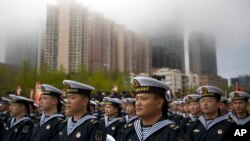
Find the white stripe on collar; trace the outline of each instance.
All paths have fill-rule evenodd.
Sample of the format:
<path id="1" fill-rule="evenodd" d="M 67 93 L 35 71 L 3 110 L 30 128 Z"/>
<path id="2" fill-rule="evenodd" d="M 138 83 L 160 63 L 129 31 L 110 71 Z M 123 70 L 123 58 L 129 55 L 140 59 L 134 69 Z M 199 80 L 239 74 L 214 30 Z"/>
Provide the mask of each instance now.
<path id="1" fill-rule="evenodd" d="M 192 121 L 195 121 L 199 118 L 196 118 L 192 115 L 194 114 L 189 113 L 191 114 L 188 115 L 189 117 Z"/>
<path id="2" fill-rule="evenodd" d="M 48 117 L 50 118 L 45 119 L 45 113 L 43 113 L 40 120 L 40 127 L 45 123 L 51 119 L 54 118 L 61 117 L 65 117 L 61 114 L 53 114 Z"/>
<path id="3" fill-rule="evenodd" d="M 25 121 L 32 120 L 28 117 L 22 117 L 22 118 L 15 122 L 15 118 L 13 118 L 11 119 L 11 123 L 10 128 L 14 127 L 14 126 L 23 121 Z"/>
<path id="4" fill-rule="evenodd" d="M 91 119 L 96 119 L 96 117 L 92 115 L 87 115 L 83 117 L 78 121 L 74 124 L 72 120 L 72 117 L 69 118 L 67 122 L 67 135 L 69 136 L 79 125 L 83 124 L 86 120 Z"/>
<path id="5" fill-rule="evenodd" d="M 234 121 L 237 125 L 243 125 L 250 121 L 250 116 L 249 114 L 246 118 L 242 119 L 239 119 L 235 114 L 231 113 L 230 116 Z"/>
<path id="6" fill-rule="evenodd" d="M 111 125 L 113 123 L 117 121 L 123 119 L 121 118 L 114 118 L 110 121 L 108 120 L 108 116 L 106 116 L 104 117 L 105 123 L 106 128 L 107 127 Z"/>
<path id="7" fill-rule="evenodd" d="M 208 122 L 205 120 L 204 115 L 201 115 L 199 118 L 200 121 L 206 129 L 207 131 L 209 129 L 214 125 L 224 120 L 225 120 L 229 119 L 225 116 L 221 116 L 214 119 Z"/>
<path id="8" fill-rule="evenodd" d="M 137 116 L 134 116 L 130 118 L 129 117 L 127 114 L 125 117 L 127 123 L 128 123 L 137 118 Z"/>
<path id="9" fill-rule="evenodd" d="M 145 138 L 146 139 L 143 139 L 144 140 L 145 140 L 151 135 L 162 128 L 168 125 L 173 123 L 172 121 L 168 120 L 163 120 L 161 121 L 160 121 L 156 123 L 152 126 L 148 132 L 148 133 Z M 142 141 L 142 134 L 141 128 L 142 130 L 141 124 L 141 120 L 139 119 L 135 121 L 134 124 L 135 130 L 140 141 Z"/>

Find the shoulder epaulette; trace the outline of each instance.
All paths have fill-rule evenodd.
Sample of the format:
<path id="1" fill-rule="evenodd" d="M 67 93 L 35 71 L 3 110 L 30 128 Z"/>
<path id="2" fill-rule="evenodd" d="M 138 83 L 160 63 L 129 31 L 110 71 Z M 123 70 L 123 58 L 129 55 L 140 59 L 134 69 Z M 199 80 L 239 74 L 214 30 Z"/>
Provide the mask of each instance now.
<path id="1" fill-rule="evenodd" d="M 57 120 L 59 121 L 63 121 L 65 119 L 61 117 L 58 117 Z"/>
<path id="2" fill-rule="evenodd" d="M 118 121 L 122 122 L 126 121 L 122 118 Z"/>
<path id="3" fill-rule="evenodd" d="M 227 121 L 230 123 L 233 123 L 235 121 L 229 118 Z"/>
<path id="4" fill-rule="evenodd" d="M 63 123 L 67 122 L 68 119 L 63 119 L 65 120 L 61 120 L 61 123 Z"/>
<path id="5" fill-rule="evenodd" d="M 97 123 L 97 120 L 96 119 L 92 119 L 89 121 L 93 124 Z"/>
<path id="6" fill-rule="evenodd" d="M 126 124 L 125 123 L 124 128 L 128 128 L 133 127 L 134 124 L 132 123 L 128 123 L 130 124 Z"/>
<path id="7" fill-rule="evenodd" d="M 175 130 L 179 129 L 179 126 L 175 124 L 170 124 L 170 128 L 174 129 Z"/>

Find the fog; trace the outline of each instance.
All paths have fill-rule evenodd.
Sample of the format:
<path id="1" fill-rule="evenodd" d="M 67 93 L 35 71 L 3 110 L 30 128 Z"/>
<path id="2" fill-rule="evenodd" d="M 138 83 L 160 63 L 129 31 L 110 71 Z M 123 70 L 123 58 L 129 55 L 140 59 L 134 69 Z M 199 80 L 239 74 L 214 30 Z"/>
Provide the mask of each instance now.
<path id="1" fill-rule="evenodd" d="M 105 17 L 113 20 L 120 24 L 124 24 L 129 29 L 148 36 L 156 36 L 169 31 L 173 26 L 180 27 L 187 36 L 190 31 L 203 31 L 214 35 L 216 39 L 217 51 L 217 58 L 218 74 L 226 78 L 235 77 L 241 74 L 250 74 L 250 61 L 248 61 L 250 49 L 250 0 L 76 0 L 89 8 L 89 10 L 103 13 Z M 30 32 L 35 29 L 44 26 L 46 13 L 46 4 L 56 4 L 56 0 L 0 0 L 0 46 L 1 50 L 0 57 L 0 62 L 4 62 L 6 46 L 6 38 L 10 35 L 17 34 L 21 35 Z"/>

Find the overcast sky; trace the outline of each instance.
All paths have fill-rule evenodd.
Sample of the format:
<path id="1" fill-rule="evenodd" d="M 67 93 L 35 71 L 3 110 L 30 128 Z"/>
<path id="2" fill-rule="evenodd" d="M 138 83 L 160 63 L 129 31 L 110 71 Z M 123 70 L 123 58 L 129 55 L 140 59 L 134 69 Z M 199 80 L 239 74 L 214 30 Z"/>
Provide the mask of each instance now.
<path id="1" fill-rule="evenodd" d="M 196 30 L 207 32 L 212 34 L 216 37 L 217 45 L 217 56 L 218 74 L 226 78 L 236 77 L 239 75 L 250 74 L 250 0 L 76 0 L 88 7 L 90 11 L 95 11 L 103 13 L 105 17 L 113 20 L 119 23 L 126 25 L 127 28 L 140 33 L 153 34 L 160 32 L 158 29 L 167 28 L 167 24 L 171 23 L 181 25 L 186 33 L 189 31 Z M 0 0 L 0 50 L 0 62 L 4 62 L 5 54 L 6 39 L 7 33 L 12 32 L 23 33 L 43 25 L 45 20 L 46 10 L 46 3 L 55 4 L 57 0 Z"/>

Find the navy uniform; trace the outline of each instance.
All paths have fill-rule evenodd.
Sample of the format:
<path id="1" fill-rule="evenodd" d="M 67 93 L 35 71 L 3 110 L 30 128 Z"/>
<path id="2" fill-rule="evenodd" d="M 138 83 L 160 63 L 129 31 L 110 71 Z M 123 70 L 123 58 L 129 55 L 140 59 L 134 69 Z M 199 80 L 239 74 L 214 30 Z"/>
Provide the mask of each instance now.
<path id="1" fill-rule="evenodd" d="M 110 119 L 106 114 L 102 120 L 101 118 L 101 122 L 106 128 L 107 134 L 111 135 L 113 138 L 118 139 L 118 137 L 121 133 L 122 130 L 121 130 L 124 125 L 126 124 L 123 118 L 121 118 L 121 100 L 117 98 L 104 97 L 103 101 L 105 102 L 105 105 L 111 105 L 117 107 L 118 107 L 118 111 L 117 116 L 111 119 Z"/>
<path id="2" fill-rule="evenodd" d="M 39 118 L 39 113 L 37 111 L 38 106 L 39 107 L 37 103 L 36 105 L 36 103 L 33 99 L 32 102 L 30 105 L 30 108 L 31 106 L 33 110 L 32 111 L 29 116 L 30 116 L 31 119 L 33 123 L 34 123 L 38 122 Z"/>
<path id="3" fill-rule="evenodd" d="M 2 112 L 0 112 L 0 118 L 3 122 L 5 126 L 6 125 L 8 120 L 9 120 L 10 116 L 10 114 L 8 110 L 8 109 Z M 2 97 L 0 101 L 1 106 L 4 105 L 9 106 L 9 105 L 11 101 L 11 100 L 5 97 Z"/>
<path id="4" fill-rule="evenodd" d="M 98 118 L 96 119 L 99 120 L 102 118 L 103 118 L 103 114 L 105 114 L 99 109 L 101 108 L 98 109 L 95 108 L 95 110 L 93 114 L 94 115 Z M 97 100 L 93 101 L 96 103 L 96 106 L 100 106 L 101 107 L 101 103 Z"/>
<path id="5" fill-rule="evenodd" d="M 183 122 L 183 117 L 180 111 L 175 111 L 173 114 L 172 119 L 170 120 L 174 121 L 174 123 L 178 124 L 176 125 L 181 125 L 182 120 Z M 179 101 L 174 101 L 173 105 L 174 104 L 179 105 L 182 103 Z"/>
<path id="6" fill-rule="evenodd" d="M 29 104 L 31 101 L 30 99 L 20 96 L 18 96 L 10 94 L 9 97 L 12 98 L 12 101 L 10 102 L 15 103 L 22 104 L 25 106 L 25 110 L 27 111 L 25 116 L 22 117 L 17 120 L 16 117 L 12 117 L 8 122 L 5 128 L 3 139 L 2 141 L 23 141 L 27 139 L 27 137 L 31 130 L 33 126 L 33 124 L 30 118 L 28 117 L 29 113 Z M 12 110 L 16 112 L 14 109 Z M 12 114 L 12 111 L 11 112 Z"/>
<path id="7" fill-rule="evenodd" d="M 205 115 L 201 115 L 198 120 L 195 121 L 188 129 L 186 135 L 187 139 L 185 140 L 190 141 L 225 141 L 229 132 L 230 126 L 231 126 L 231 122 L 229 122 L 227 117 L 225 116 L 220 116 L 220 115 L 214 119 L 205 119 Z M 218 99 L 219 102 L 221 95 L 223 95 L 223 91 L 220 89 L 214 86 L 207 86 L 209 85 L 200 87 L 196 90 L 197 92 L 197 94 L 201 95 L 201 99 L 204 97 L 214 97 Z"/>
<path id="8" fill-rule="evenodd" d="M 90 111 L 98 120 L 99 118 L 98 112 L 97 114 L 95 111 L 95 107 L 97 104 L 94 100 L 90 100 L 90 108 L 91 106 Z"/>
<path id="9" fill-rule="evenodd" d="M 143 94 L 154 94 L 158 95 L 165 100 L 162 109 L 162 114 L 159 120 L 154 123 L 153 125 L 149 126 L 143 126 L 143 119 L 138 119 L 133 122 L 135 123 L 131 123 L 126 125 L 122 135 L 119 139 L 119 141 L 175 141 L 182 140 L 183 138 L 183 134 L 180 129 L 179 126 L 174 123 L 168 119 L 167 118 L 167 111 L 166 106 L 167 102 L 165 98 L 165 92 L 170 89 L 169 88 L 166 84 L 157 80 L 147 77 L 136 77 L 131 80 L 135 89 L 135 93 L 136 95 Z M 136 106 L 137 108 L 137 103 Z"/>
<path id="10" fill-rule="evenodd" d="M 181 128 L 185 134 L 187 131 L 187 130 L 192 123 L 196 121 L 199 117 L 195 117 L 192 113 L 189 113 L 187 119 L 186 117 L 181 125 Z M 192 102 L 199 102 L 199 100 L 201 96 L 197 94 L 191 94 L 187 96 L 186 97 L 186 102 L 190 104 Z"/>
<path id="11" fill-rule="evenodd" d="M 229 100 L 225 97 L 221 97 L 220 101 L 221 103 L 226 105 L 227 107 L 228 105 L 228 109 L 222 109 L 220 108 L 221 115 L 224 115 L 228 117 L 229 119 L 230 117 L 231 112 L 227 111 L 229 110 L 229 102 L 230 104 Z"/>
<path id="12" fill-rule="evenodd" d="M 242 128 L 247 130 L 247 134 L 244 135 L 244 138 L 249 140 L 250 136 L 250 132 L 249 134 L 250 128 L 250 115 L 247 113 L 246 108 L 245 106 L 245 117 L 243 118 L 239 118 L 236 113 L 232 112 L 229 114 L 230 118 L 235 122 L 232 124 L 230 136 L 230 140 L 235 140 L 239 139 L 241 140 L 243 139 L 238 137 L 240 136 L 232 136 L 236 133 L 235 132 L 237 128 L 240 132 Z M 248 101 L 250 98 L 250 94 L 247 93 L 243 91 L 234 91 L 230 93 L 229 96 L 233 102 L 237 100 L 237 101 L 241 101 L 246 103 L 246 105 L 247 107 Z"/>
<path id="13" fill-rule="evenodd" d="M 49 141 L 53 139 L 58 132 L 60 123 L 64 120 L 64 115 L 56 112 L 56 113 L 51 114 L 50 116 L 46 116 L 45 112 L 44 114 L 43 112 L 42 115 L 38 121 L 39 122 L 35 123 L 34 127 L 32 131 L 29 136 L 29 141 Z M 63 94 L 64 93 L 60 90 L 50 85 L 44 84 L 41 85 L 42 95 L 48 95 L 58 97 L 59 102 L 58 105 L 60 106 L 62 104 L 59 104 L 60 102 L 60 98 Z"/>
<path id="14" fill-rule="evenodd" d="M 93 116 L 90 112 L 89 103 L 87 111 L 89 111 L 81 117 L 78 121 L 74 121 L 73 116 L 69 117 L 67 120 L 63 121 L 58 134 L 55 140 L 62 141 L 103 141 L 106 139 L 106 135 L 104 127 L 97 121 L 95 116 Z M 70 80 L 64 80 L 63 83 L 67 88 L 67 93 L 70 94 L 78 94 L 88 96 L 90 99 L 91 91 L 95 89 L 91 86 Z"/>
<path id="15" fill-rule="evenodd" d="M 3 139 L 4 127 L 5 129 L 3 121 L 0 119 L 0 140 L 2 141 Z"/>
<path id="16" fill-rule="evenodd" d="M 128 124 L 132 123 L 139 118 L 135 115 L 131 117 L 128 116 L 130 115 L 126 115 L 124 118 L 126 122 L 126 124 Z M 127 98 L 123 99 L 125 100 L 127 104 L 131 104 L 135 106 L 135 104 L 136 100 L 133 98 Z"/>

